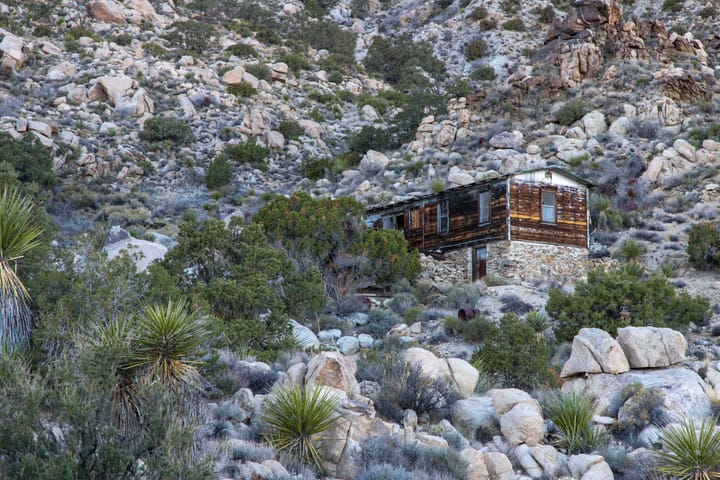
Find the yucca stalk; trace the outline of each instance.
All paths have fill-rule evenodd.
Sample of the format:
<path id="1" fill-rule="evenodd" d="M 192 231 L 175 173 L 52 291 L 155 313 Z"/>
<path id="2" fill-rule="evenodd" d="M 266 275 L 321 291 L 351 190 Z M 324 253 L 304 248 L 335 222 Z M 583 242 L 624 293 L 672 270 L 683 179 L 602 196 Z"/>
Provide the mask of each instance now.
<path id="1" fill-rule="evenodd" d="M 326 388 L 320 386 L 306 385 L 303 389 L 296 387 L 276 389 L 265 401 L 262 419 L 267 424 L 266 440 L 278 450 L 288 452 L 299 457 L 301 461 L 307 464 L 313 463 L 320 471 L 324 470 L 322 460 L 314 443 L 320 433 L 327 431 L 334 426 L 338 418 L 334 413 L 339 397 Z"/>
<path id="2" fill-rule="evenodd" d="M 188 304 L 184 301 L 174 302 L 170 299 L 166 305 L 146 305 L 138 320 L 134 337 L 132 358 L 127 367 L 133 369 L 138 368 L 147 370 L 147 379 L 160 382 L 170 389 L 194 385 L 199 375 L 196 366 L 197 362 L 190 359 L 197 351 L 203 341 L 205 330 L 195 314 L 188 313 Z"/>
<path id="3" fill-rule="evenodd" d="M 656 468 L 657 472 L 682 480 L 709 480 L 720 479 L 720 430 L 716 429 L 717 419 L 713 417 L 710 421 L 703 419 L 698 428 L 690 419 L 684 420 L 681 424 L 670 426 L 663 431 L 662 436 L 664 450 L 656 453 L 660 466 Z"/>
<path id="4" fill-rule="evenodd" d="M 33 204 L 29 199 L 21 194 L 15 189 L 5 188 L 0 195 L 0 342 L 9 350 L 25 347 L 29 344 L 29 340 L 33 317 L 29 304 L 30 296 L 27 290 L 17 274 L 18 261 L 39 244 L 38 239 L 42 232 L 41 228 L 33 224 L 32 217 Z"/>

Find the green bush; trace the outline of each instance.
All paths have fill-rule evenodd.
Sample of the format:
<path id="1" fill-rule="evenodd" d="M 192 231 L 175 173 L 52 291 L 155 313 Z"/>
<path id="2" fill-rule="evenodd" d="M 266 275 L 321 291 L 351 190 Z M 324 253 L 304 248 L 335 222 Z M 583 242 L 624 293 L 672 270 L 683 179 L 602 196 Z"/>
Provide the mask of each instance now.
<path id="1" fill-rule="evenodd" d="M 272 72 L 270 68 L 266 64 L 262 63 L 257 63 L 255 64 L 247 65 L 245 68 L 246 72 L 254 76 L 260 80 L 264 80 L 269 83 L 272 81 Z"/>
<path id="2" fill-rule="evenodd" d="M 707 270 L 715 268 L 720 264 L 720 235 L 717 224 L 710 222 L 703 222 L 693 225 L 689 233 L 687 251 L 690 263 L 697 268 L 703 270 Z"/>
<path id="3" fill-rule="evenodd" d="M 299 136 L 304 134 L 304 130 L 298 122 L 291 120 L 287 120 L 282 122 L 278 125 L 277 130 L 287 139 L 298 140 Z"/>
<path id="4" fill-rule="evenodd" d="M 489 13 L 486 7 L 482 6 L 480 7 L 476 7 L 471 13 L 470 18 L 473 20 L 482 20 L 487 18 L 489 14 Z"/>
<path id="5" fill-rule="evenodd" d="M 507 21 L 502 24 L 503 29 L 510 31 L 516 31 L 521 32 L 526 30 L 525 24 L 521 18 L 514 18 Z"/>
<path id="6" fill-rule="evenodd" d="M 206 176 L 206 185 L 208 189 L 217 189 L 228 185 L 232 179 L 232 167 L 223 154 L 217 157 L 209 164 Z"/>
<path id="7" fill-rule="evenodd" d="M 550 290 L 546 310 L 556 321 L 554 332 L 559 341 L 571 341 L 580 328 L 591 327 L 603 329 L 613 336 L 619 327 L 652 325 L 659 327 L 683 328 L 690 322 L 697 324 L 704 324 L 709 308 L 709 302 L 702 297 L 692 297 L 685 292 L 677 293 L 674 286 L 662 275 L 654 273 L 646 273 L 639 265 L 631 263 L 621 267 L 608 270 L 599 267 L 588 272 L 587 280 L 578 282 L 573 293 L 565 294 L 556 288 Z"/>
<path id="8" fill-rule="evenodd" d="M 306 28 L 302 30 L 302 39 L 315 49 L 324 49 L 331 53 L 341 55 L 347 58 L 353 58 L 356 41 L 356 36 L 353 32 L 343 29 L 335 23 L 328 21 L 307 23 Z"/>
<path id="9" fill-rule="evenodd" d="M 482 316 L 477 316 L 467 321 L 463 321 L 454 316 L 450 316 L 445 318 L 443 326 L 446 331 L 452 335 L 458 335 L 466 342 L 473 344 L 480 344 L 487 336 L 493 326 L 493 322 Z"/>
<path id="10" fill-rule="evenodd" d="M 681 11 L 683 7 L 684 0 L 664 0 L 663 5 L 662 3 L 661 10 L 664 12 L 677 13 Z"/>
<path id="11" fill-rule="evenodd" d="M 409 250 L 408 243 L 403 233 L 398 230 L 381 230 L 369 231 L 358 245 L 358 254 L 367 259 L 367 263 L 361 265 L 359 269 L 359 275 L 369 279 L 376 286 L 392 285 L 403 278 L 411 282 L 417 277 L 421 271 L 418 249 Z"/>
<path id="12" fill-rule="evenodd" d="M 143 128 L 139 135 L 140 139 L 150 142 L 162 142 L 166 141 L 180 145 L 189 143 L 195 138 L 187 122 L 181 119 L 169 117 L 156 116 L 145 121 Z"/>
<path id="13" fill-rule="evenodd" d="M 586 101 L 582 99 L 574 99 L 567 102 L 560 107 L 555 114 L 555 120 L 562 125 L 568 126 L 576 121 L 581 119 L 585 114 L 589 112 L 590 108 Z"/>
<path id="14" fill-rule="evenodd" d="M 253 136 L 251 139 L 243 143 L 235 144 L 227 144 L 224 151 L 224 155 L 231 160 L 240 163 L 249 163 L 253 165 L 257 165 L 267 158 L 270 153 L 270 149 L 257 143 Z"/>
<path id="15" fill-rule="evenodd" d="M 523 389 L 530 389 L 553 383 L 554 381 L 553 372 L 550 367 L 551 347 L 545 339 L 537 334 L 532 327 L 524 322 L 516 314 L 508 313 L 503 316 L 498 325 L 493 325 L 487 334 L 481 347 L 477 349 L 473 356 L 474 360 L 480 359 L 488 372 L 496 373 L 501 375 L 505 386 Z"/>
<path id="16" fill-rule="evenodd" d="M 231 84 L 227 86 L 227 92 L 239 98 L 243 98 L 252 96 L 257 94 L 257 89 L 249 83 L 245 82 L 239 82 L 241 83 Z"/>
<path id="17" fill-rule="evenodd" d="M 445 302 L 445 307 L 449 309 L 474 308 L 477 303 L 482 296 L 482 291 L 478 285 L 474 283 L 470 283 L 466 284 L 454 285 L 448 290 Z"/>
<path id="18" fill-rule="evenodd" d="M 301 0 L 304 5 L 306 11 L 310 16 L 320 18 L 327 14 L 338 2 L 338 0 Z"/>
<path id="19" fill-rule="evenodd" d="M 391 133 L 384 129 L 366 125 L 349 139 L 349 147 L 350 151 L 358 154 L 363 155 L 369 150 L 385 151 L 392 145 L 392 140 Z"/>
<path id="20" fill-rule="evenodd" d="M 330 162 L 329 160 L 325 158 L 314 159 L 305 159 L 301 166 L 301 173 L 306 177 L 311 180 L 316 181 L 325 178 L 326 172 L 329 166 Z"/>
<path id="21" fill-rule="evenodd" d="M 254 47 L 247 44 L 239 43 L 228 46 L 225 50 L 229 55 L 240 57 L 246 57 L 248 56 L 253 57 L 257 57 L 258 53 Z"/>
<path id="22" fill-rule="evenodd" d="M 168 33 L 164 35 L 164 38 L 170 41 L 172 45 L 176 46 L 181 52 L 195 56 L 206 55 L 209 48 L 213 45 L 212 40 L 217 32 L 214 26 L 208 23 L 191 20 L 173 23 L 173 29 Z"/>
<path id="23" fill-rule="evenodd" d="M 480 81 L 492 81 L 496 79 L 496 74 L 494 68 L 488 65 L 481 65 L 474 70 L 471 75 L 472 79 Z"/>
<path id="24" fill-rule="evenodd" d="M 279 451 L 293 454 L 303 462 L 314 464 L 318 470 L 323 470 L 323 463 L 315 445 L 318 435 L 332 428 L 339 418 L 334 412 L 339 399 L 338 395 L 326 387 L 307 385 L 303 388 L 293 387 L 275 390 L 264 402 L 262 420 L 268 426 L 264 438 Z"/>
<path id="25" fill-rule="evenodd" d="M 557 445 L 565 449 L 570 454 L 589 453 L 607 443 L 607 438 L 602 431 L 597 429 L 593 423 L 593 399 L 581 393 L 573 392 L 569 394 L 560 394 L 552 398 L 547 402 L 545 416 L 553 421 L 563 434 Z"/>
<path id="26" fill-rule="evenodd" d="M 32 134 L 28 133 L 16 141 L 8 133 L 0 132 L 0 164 L 5 162 L 13 167 L 20 181 L 25 182 L 35 182 L 43 186 L 53 186 L 56 182 L 56 178 L 53 172 L 53 159 L 47 148 Z"/>
<path id="27" fill-rule="evenodd" d="M 488 49 L 488 45 L 486 41 L 482 39 L 475 39 L 468 44 L 465 50 L 466 59 L 470 61 L 476 60 L 486 55 Z"/>
<path id="28" fill-rule="evenodd" d="M 288 65 L 288 69 L 297 75 L 302 71 L 312 68 L 312 65 L 307 59 L 304 55 L 296 52 L 290 52 L 281 56 L 279 60 L 287 64 Z"/>
<path id="29" fill-rule="evenodd" d="M 264 27 L 256 28 L 255 35 L 255 39 L 262 43 L 274 45 L 281 45 L 283 42 L 283 37 L 279 34 L 275 28 Z"/>
<path id="30" fill-rule="evenodd" d="M 617 253 L 617 256 L 627 262 L 637 262 L 647 250 L 645 246 L 634 238 L 628 238 L 622 242 Z"/>
<path id="31" fill-rule="evenodd" d="M 542 8 L 538 7 L 539 21 L 548 24 L 552 23 L 555 18 L 555 8 L 551 5 L 547 5 Z"/>
<path id="32" fill-rule="evenodd" d="M 428 87 L 428 81 L 418 70 L 418 68 L 424 71 L 434 78 L 440 78 L 445 72 L 445 65 L 434 56 L 432 46 L 425 42 L 415 43 L 408 34 L 394 39 L 379 37 L 375 37 L 364 60 L 365 67 L 368 72 L 378 74 L 387 81 L 395 85 L 402 90 L 410 90 Z"/>
<path id="33" fill-rule="evenodd" d="M 720 431 L 716 427 L 718 421 L 715 417 L 709 420 L 703 419 L 698 426 L 690 419 L 686 419 L 679 425 L 671 426 L 663 431 L 662 438 L 664 450 L 655 453 L 661 465 L 656 470 L 660 473 L 681 480 L 708 480 L 720 478 Z"/>
<path id="34" fill-rule="evenodd" d="M 620 394 L 622 414 L 618 416 L 618 420 L 612 428 L 616 436 L 631 444 L 637 443 L 638 435 L 649 426 L 661 427 L 667 423 L 667 416 L 665 411 L 663 391 L 652 388 L 646 388 L 640 383 L 625 386 Z"/>

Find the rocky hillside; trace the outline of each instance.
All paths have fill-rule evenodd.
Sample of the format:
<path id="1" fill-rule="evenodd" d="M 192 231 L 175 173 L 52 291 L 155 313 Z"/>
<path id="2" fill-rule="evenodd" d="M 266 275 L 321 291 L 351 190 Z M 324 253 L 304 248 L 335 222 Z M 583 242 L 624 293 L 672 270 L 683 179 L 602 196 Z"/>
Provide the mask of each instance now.
<path id="1" fill-rule="evenodd" d="M 665 426 L 712 418 L 720 401 L 720 280 L 717 267 L 718 227 L 710 227 L 707 252 L 688 255 L 688 235 L 700 222 L 716 220 L 720 199 L 720 5 L 689 0 L 554 0 L 264 0 L 0 0 L 0 184 L 19 183 L 49 214 L 45 230 L 54 240 L 19 265 L 35 303 L 26 305 L 28 354 L 0 355 L 0 472 L 31 478 L 147 478 L 318 478 L 471 480 L 661 478 L 656 452 L 664 450 Z M 355 209 L 311 201 L 352 198 L 365 205 L 396 201 L 516 171 L 558 165 L 596 184 L 591 198 L 592 256 L 624 267 L 575 285 L 526 284 L 493 277 L 472 285 L 441 285 L 425 274 L 416 284 L 396 280 L 387 298 L 351 296 L 353 273 L 379 270 L 356 253 L 370 247 L 349 239 L 363 226 Z M 329 401 L 335 420 L 312 436 L 314 447 L 293 458 L 268 431 L 282 391 L 313 399 L 309 386 L 322 386 L 315 408 Z M 294 192 L 301 207 L 264 212 L 270 218 L 306 213 L 314 230 L 283 238 L 249 222 L 264 207 Z M 182 327 L 178 349 L 152 362 L 152 340 L 165 339 L 148 320 L 168 313 L 145 303 L 183 297 L 176 324 Z M 0 294 L 0 338 L 21 309 Z M 142 261 L 108 260 L 98 250 L 114 257 L 133 244 L 146 255 Z M 579 433 L 567 430 L 562 408 L 584 415 Z M 9 275 L 24 253 L 8 260 L 0 247 L 0 274 Z M 464 323 L 456 320 L 457 309 L 469 307 L 479 316 Z M 586 319 L 603 328 L 579 328 Z"/>

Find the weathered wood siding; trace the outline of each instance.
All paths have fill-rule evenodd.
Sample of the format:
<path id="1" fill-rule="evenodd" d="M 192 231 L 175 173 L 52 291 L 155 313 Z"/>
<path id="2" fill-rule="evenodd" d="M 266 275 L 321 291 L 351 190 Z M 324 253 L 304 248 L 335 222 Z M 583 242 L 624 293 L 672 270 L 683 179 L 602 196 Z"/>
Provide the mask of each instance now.
<path id="1" fill-rule="evenodd" d="M 506 181 L 482 185 L 472 189 L 466 190 L 456 193 L 451 190 L 440 196 L 436 202 L 427 202 L 424 211 L 424 245 L 412 245 L 423 250 L 434 250 L 440 248 L 444 249 L 471 242 L 481 243 L 488 241 L 505 239 L 507 223 Z M 491 191 L 490 210 L 490 222 L 480 225 L 479 220 L 479 194 L 486 191 Z M 442 234 L 438 230 L 438 202 L 449 200 L 449 209 L 450 223 L 448 232 Z M 413 242 L 417 240 L 412 236 Z"/>
<path id="2" fill-rule="evenodd" d="M 528 182 L 521 182 L 517 181 L 511 181 L 510 188 L 510 211 L 511 223 L 510 236 L 511 240 L 523 240 L 562 245 L 569 245 L 583 247 L 587 247 L 587 189 Z M 541 221 L 542 202 L 541 197 L 543 191 L 556 193 L 556 223 L 545 223 Z"/>
<path id="3" fill-rule="evenodd" d="M 403 231 L 411 248 L 417 248 L 422 251 L 446 249 L 461 245 L 505 239 L 507 234 L 507 203 L 506 199 L 507 179 L 495 182 L 490 182 L 471 188 L 461 188 L 440 193 L 436 197 L 389 208 L 385 211 L 375 211 L 381 216 L 372 223 L 375 228 L 383 228 L 382 216 L 390 215 L 404 214 Z M 438 232 L 438 202 L 449 201 L 449 214 L 450 218 L 449 231 L 445 233 Z M 490 190 L 490 222 L 480 225 L 479 194 Z M 412 209 L 421 208 L 421 225 L 415 228 L 411 228 L 410 220 Z"/>

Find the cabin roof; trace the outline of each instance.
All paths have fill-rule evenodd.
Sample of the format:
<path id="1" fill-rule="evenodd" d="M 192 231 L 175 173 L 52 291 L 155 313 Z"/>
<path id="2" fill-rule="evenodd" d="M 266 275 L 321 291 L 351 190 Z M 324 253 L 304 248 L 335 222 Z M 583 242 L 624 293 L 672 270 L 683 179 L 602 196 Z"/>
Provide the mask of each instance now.
<path id="1" fill-rule="evenodd" d="M 594 187 L 593 183 L 574 174 L 568 170 L 559 166 L 553 166 L 544 167 L 525 170 L 481 180 L 468 184 L 447 189 L 441 192 L 419 195 L 398 202 L 368 206 L 367 212 L 371 214 L 412 204 L 421 201 L 436 198 L 440 198 L 446 195 L 461 193 L 464 191 L 470 191 L 479 186 L 503 181 L 516 176 L 541 171 L 549 171 L 560 174 L 589 188 Z"/>

